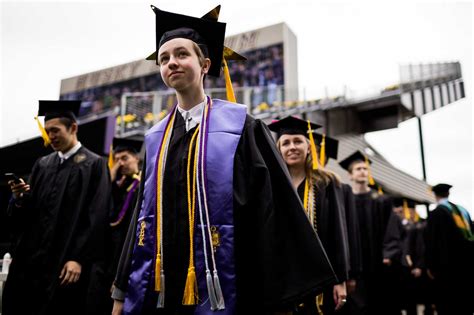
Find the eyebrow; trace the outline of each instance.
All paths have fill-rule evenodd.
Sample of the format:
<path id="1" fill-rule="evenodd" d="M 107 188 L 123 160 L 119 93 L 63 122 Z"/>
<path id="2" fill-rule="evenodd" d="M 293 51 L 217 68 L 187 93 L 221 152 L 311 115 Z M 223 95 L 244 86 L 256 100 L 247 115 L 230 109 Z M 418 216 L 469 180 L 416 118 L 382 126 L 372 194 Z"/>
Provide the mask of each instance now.
<path id="1" fill-rule="evenodd" d="M 180 50 L 183 49 L 187 51 L 189 50 L 184 46 L 179 46 L 173 49 L 174 52 L 175 50 L 175 52 Z M 160 57 L 163 55 L 168 53 L 168 51 L 166 51 L 162 52 L 159 56 Z"/>

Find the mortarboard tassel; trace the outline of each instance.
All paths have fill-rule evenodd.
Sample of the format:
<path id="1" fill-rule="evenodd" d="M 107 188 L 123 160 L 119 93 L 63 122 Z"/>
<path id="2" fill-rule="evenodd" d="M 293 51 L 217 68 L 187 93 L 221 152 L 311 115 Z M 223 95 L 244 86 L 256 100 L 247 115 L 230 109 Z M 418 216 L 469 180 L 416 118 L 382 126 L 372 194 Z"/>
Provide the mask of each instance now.
<path id="1" fill-rule="evenodd" d="M 322 167 L 324 167 L 326 163 L 326 149 L 325 134 L 322 135 L 322 140 L 320 146 L 321 147 L 320 152 L 320 163 Z"/>
<path id="2" fill-rule="evenodd" d="M 404 199 L 403 202 L 403 206 L 404 218 L 408 220 L 410 220 L 411 214 L 410 216 L 410 212 L 408 208 L 408 204 L 406 199 Z"/>
<path id="3" fill-rule="evenodd" d="M 227 100 L 231 102 L 236 103 L 236 100 L 231 80 L 229 71 L 225 57 L 222 59 L 223 61 L 224 68 L 223 66 L 224 74 L 224 76 L 226 88 L 226 94 Z"/>
<path id="4" fill-rule="evenodd" d="M 380 195 L 384 195 L 384 193 L 382 187 L 383 186 L 378 185 L 378 194 Z"/>
<path id="5" fill-rule="evenodd" d="M 414 220 L 415 224 L 417 222 L 419 222 L 420 218 L 417 212 L 416 211 L 415 209 Z"/>
<path id="6" fill-rule="evenodd" d="M 44 142 L 44 146 L 46 147 L 51 144 L 51 142 L 47 133 L 45 129 L 41 123 L 36 115 L 34 119 L 37 121 L 38 127 L 41 133 L 41 137 L 43 138 Z"/>
<path id="7" fill-rule="evenodd" d="M 369 184 L 371 186 L 375 185 L 375 182 L 373 177 L 371 173 L 371 171 L 370 164 L 368 160 L 368 157 L 364 155 L 365 157 L 365 162 L 368 170 L 368 174 Z"/>
<path id="8" fill-rule="evenodd" d="M 310 122 L 308 119 L 308 129 L 310 141 L 310 145 L 312 158 L 312 168 L 313 170 L 317 170 L 319 167 L 317 152 L 311 127 Z"/>
<path id="9" fill-rule="evenodd" d="M 113 168 L 114 164 L 113 148 L 112 143 L 110 146 L 108 160 L 108 165 L 110 171 Z"/>

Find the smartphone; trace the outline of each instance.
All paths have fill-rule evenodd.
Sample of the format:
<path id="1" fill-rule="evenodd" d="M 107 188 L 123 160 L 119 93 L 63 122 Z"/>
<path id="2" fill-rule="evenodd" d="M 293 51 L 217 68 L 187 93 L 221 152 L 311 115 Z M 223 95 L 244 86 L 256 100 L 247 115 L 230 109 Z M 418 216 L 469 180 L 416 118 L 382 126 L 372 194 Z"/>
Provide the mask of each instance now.
<path id="1" fill-rule="evenodd" d="M 5 176 L 7 180 L 7 182 L 13 180 L 15 184 L 20 184 L 21 182 L 20 178 L 17 175 L 13 173 L 5 173 Z"/>

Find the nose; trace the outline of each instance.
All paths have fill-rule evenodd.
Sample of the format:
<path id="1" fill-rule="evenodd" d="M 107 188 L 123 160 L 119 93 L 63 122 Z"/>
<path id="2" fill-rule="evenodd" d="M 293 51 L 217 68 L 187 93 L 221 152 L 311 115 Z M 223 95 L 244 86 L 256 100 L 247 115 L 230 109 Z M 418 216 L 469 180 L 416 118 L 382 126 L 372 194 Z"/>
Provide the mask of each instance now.
<path id="1" fill-rule="evenodd" d="M 177 58 L 176 58 L 172 55 L 171 55 L 169 60 L 167 64 L 170 69 L 176 69 L 178 66 Z"/>

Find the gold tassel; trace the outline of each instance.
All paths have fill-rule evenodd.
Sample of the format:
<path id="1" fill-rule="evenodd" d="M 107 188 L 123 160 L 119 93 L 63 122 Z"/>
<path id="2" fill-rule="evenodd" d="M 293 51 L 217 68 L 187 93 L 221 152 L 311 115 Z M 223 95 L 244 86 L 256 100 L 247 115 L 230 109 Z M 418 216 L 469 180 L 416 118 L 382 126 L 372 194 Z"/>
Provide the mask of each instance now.
<path id="1" fill-rule="evenodd" d="M 46 147 L 51 144 L 51 142 L 47 133 L 45 129 L 41 123 L 38 118 L 38 116 L 37 115 L 34 119 L 37 121 L 38 127 L 41 133 L 41 137 L 43 138 L 44 142 L 44 146 Z"/>
<path id="2" fill-rule="evenodd" d="M 318 315 L 323 315 L 323 312 L 321 308 L 323 304 L 323 299 L 324 297 L 322 292 L 321 294 L 317 295 L 316 298 L 316 304 Z"/>
<path id="3" fill-rule="evenodd" d="M 155 290 L 156 292 L 160 292 L 161 286 L 161 255 L 159 254 L 157 254 L 155 268 Z"/>
<path id="4" fill-rule="evenodd" d="M 382 188 L 379 184 L 378 187 L 378 194 L 380 195 L 384 195 L 383 189 Z"/>
<path id="5" fill-rule="evenodd" d="M 326 153 L 325 134 L 322 135 L 322 140 L 320 146 L 321 147 L 320 152 L 320 163 L 322 167 L 324 167 L 326 163 Z"/>
<path id="6" fill-rule="evenodd" d="M 231 80 L 229 71 L 226 60 L 227 59 L 223 58 L 224 72 L 225 83 L 226 87 L 226 92 L 227 100 L 231 102 L 236 103 L 236 100 Z"/>
<path id="7" fill-rule="evenodd" d="M 193 305 L 197 304 L 197 283 L 196 279 L 195 268 L 194 267 L 190 267 L 189 269 L 188 267 L 188 272 L 185 287 L 184 294 L 182 302 L 183 305 Z"/>
<path id="8" fill-rule="evenodd" d="M 316 148 L 312 131 L 309 119 L 308 122 L 308 128 L 310 143 L 312 159 L 312 168 L 313 170 L 317 170 L 319 167 L 317 152 Z"/>
<path id="9" fill-rule="evenodd" d="M 112 143 L 110 146 L 108 160 L 108 165 L 110 171 L 113 168 L 114 164 L 114 159 L 113 148 Z"/>
<path id="10" fill-rule="evenodd" d="M 408 208 L 407 200 L 405 198 L 403 201 L 403 206 L 404 218 L 408 220 L 410 220 L 411 214 L 410 216 L 410 212 Z"/>
<path id="11" fill-rule="evenodd" d="M 368 173 L 369 185 L 371 186 L 375 185 L 375 183 L 374 178 L 373 178 L 371 173 L 370 164 L 368 160 L 368 158 L 369 157 L 365 156 L 365 160 L 368 171 Z"/>

